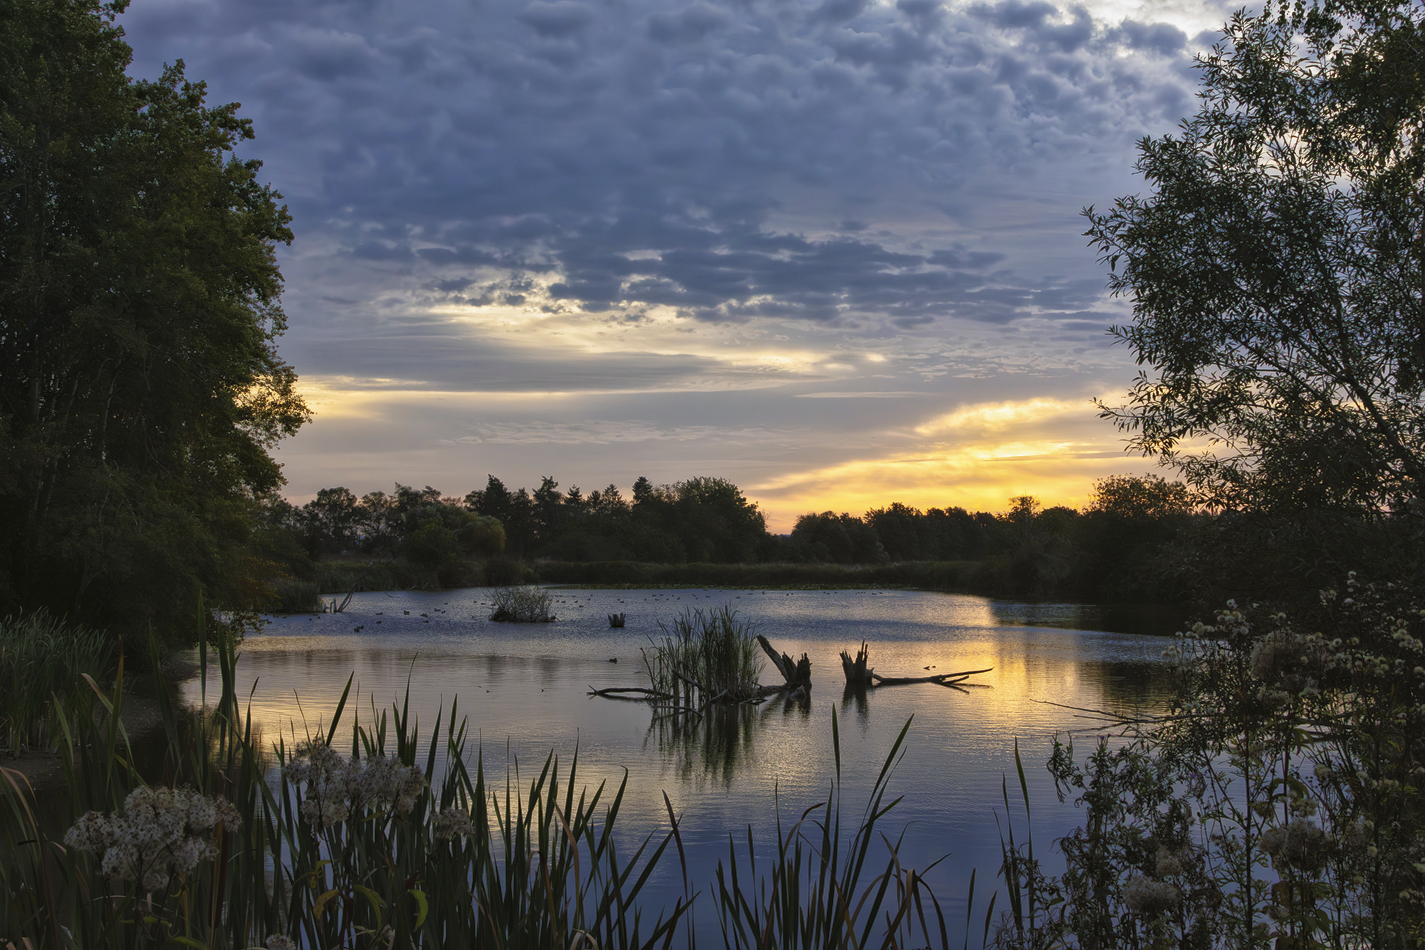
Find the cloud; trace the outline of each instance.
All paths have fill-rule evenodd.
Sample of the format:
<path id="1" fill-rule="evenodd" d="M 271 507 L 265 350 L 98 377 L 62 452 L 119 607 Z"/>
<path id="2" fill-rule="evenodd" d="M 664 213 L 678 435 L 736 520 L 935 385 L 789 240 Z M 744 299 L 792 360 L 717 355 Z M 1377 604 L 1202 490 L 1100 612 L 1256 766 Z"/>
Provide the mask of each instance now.
<path id="1" fill-rule="evenodd" d="M 290 327 L 283 349 L 329 412 L 282 452 L 295 485 L 352 470 L 419 483 L 418 465 L 454 480 L 506 458 L 514 472 L 557 468 L 559 450 L 578 444 L 600 483 L 666 465 L 667 481 L 708 469 L 770 487 L 785 472 L 829 472 L 858 459 L 946 457 L 941 443 L 974 422 L 963 407 L 1079 400 L 1132 373 L 1124 351 L 1106 351 L 1105 326 L 1124 319 L 1127 302 L 1105 298 L 1103 275 L 1082 237 L 1081 208 L 1143 187 L 1130 174 L 1137 139 L 1170 130 L 1192 105 L 1191 56 L 1215 7 L 1193 0 L 1094 6 L 1027 0 L 964 4 L 924 0 L 619 0 L 145 0 L 122 16 L 140 76 L 182 57 L 216 102 L 239 101 L 258 133 L 242 154 L 258 157 L 294 212 L 295 246 L 281 252 Z M 1019 439 L 1028 454 L 1059 459 L 1043 434 Z M 1113 447 L 1113 433 L 1068 440 Z"/>
<path id="2" fill-rule="evenodd" d="M 549 2 L 542 0 L 532 0 L 517 17 L 529 26 L 542 38 L 565 38 L 581 32 L 592 22 L 593 14 L 588 5 L 574 0 L 556 0 Z"/>
<path id="3" fill-rule="evenodd" d="M 334 241 L 332 265 L 382 262 L 450 281 L 452 268 L 473 265 L 555 273 L 550 299 L 588 311 L 667 304 L 698 320 L 792 319 L 819 322 L 856 318 L 902 325 L 957 319 L 1003 322 L 1037 311 L 1043 288 L 1006 241 L 968 251 L 961 238 L 979 206 L 1005 199 L 1007 191 L 1068 166 L 1092 178 L 1104 155 L 1123 152 L 1146 125 L 1173 122 L 1162 105 L 1181 101 L 1185 84 L 1179 71 L 1116 55 L 1126 49 L 1184 58 L 1185 32 L 1166 23 L 1097 23 L 1085 8 L 1012 0 L 957 9 L 908 0 L 893 8 L 849 0 L 780 5 L 702 0 L 673 9 L 651 1 L 606 6 L 569 0 L 488 0 L 477 8 L 449 2 L 336 4 L 307 0 L 267 17 L 245 3 L 217 3 L 212 23 L 200 32 L 175 7 L 135 8 L 124 23 L 144 59 L 181 52 L 219 95 L 239 98 L 260 111 L 258 148 L 276 169 L 304 166 L 288 188 L 300 237 L 318 230 Z M 220 51 L 234 36 L 249 44 L 250 56 L 231 62 Z M 651 248 L 660 255 L 635 265 L 626 254 Z M 983 271 L 989 259 L 1011 264 L 991 278 Z M 837 233 L 841 220 L 857 222 L 854 232 Z"/>

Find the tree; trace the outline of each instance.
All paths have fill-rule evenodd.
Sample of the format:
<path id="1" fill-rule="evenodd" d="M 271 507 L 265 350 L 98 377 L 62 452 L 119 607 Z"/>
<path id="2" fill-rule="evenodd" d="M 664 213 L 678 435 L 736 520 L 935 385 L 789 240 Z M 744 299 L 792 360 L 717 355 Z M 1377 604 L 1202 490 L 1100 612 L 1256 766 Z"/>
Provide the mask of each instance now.
<path id="1" fill-rule="evenodd" d="M 1419 506 L 1425 487 L 1425 131 L 1425 6 L 1406 0 L 1327 1 L 1314 6 L 1275 4 L 1258 16 L 1239 14 L 1227 25 L 1223 42 L 1199 60 L 1203 84 L 1201 109 L 1176 135 L 1141 142 L 1137 169 L 1154 188 L 1149 198 L 1123 197 L 1106 214 L 1087 209 L 1092 240 L 1110 270 L 1110 288 L 1133 299 L 1133 321 L 1112 331 L 1148 367 L 1133 384 L 1126 407 L 1100 409 L 1129 433 L 1132 446 L 1178 469 L 1208 506 L 1249 511 L 1337 510 L 1368 518 Z"/>
<path id="2" fill-rule="evenodd" d="M 1099 513 L 1137 525 L 1155 523 L 1185 516 L 1192 511 L 1187 487 L 1179 482 L 1171 482 L 1159 476 L 1118 475 L 1106 477 L 1095 482 L 1093 495 L 1086 510 L 1088 514 Z"/>
<path id="3" fill-rule="evenodd" d="M 887 558 L 876 531 L 869 523 L 849 514 L 828 511 L 820 513 L 808 513 L 799 517 L 791 533 L 791 541 L 803 546 L 814 561 L 844 564 L 868 564 L 884 562 Z"/>
<path id="4" fill-rule="evenodd" d="M 203 84 L 186 81 L 181 60 L 155 81 L 132 81 L 125 73 L 132 54 L 114 20 L 125 3 L 88 0 L 18 0 L 0 7 L 0 524 L 0 612 L 48 607 L 95 626 L 181 637 L 197 634 L 205 605 L 230 601 L 248 580 L 244 551 L 257 499 L 284 483 L 270 449 L 310 417 L 295 389 L 296 373 L 277 356 L 276 341 L 285 328 L 274 245 L 292 240 L 280 195 L 257 180 L 260 162 L 233 157 L 235 147 L 254 133 L 233 104 L 208 108 Z"/>
<path id="5" fill-rule="evenodd" d="M 758 545 L 767 535 L 764 517 L 754 502 L 749 502 L 735 483 L 717 477 L 698 476 L 678 483 L 673 487 L 676 499 L 673 510 L 676 518 L 676 532 L 691 560 L 719 563 L 756 562 Z"/>

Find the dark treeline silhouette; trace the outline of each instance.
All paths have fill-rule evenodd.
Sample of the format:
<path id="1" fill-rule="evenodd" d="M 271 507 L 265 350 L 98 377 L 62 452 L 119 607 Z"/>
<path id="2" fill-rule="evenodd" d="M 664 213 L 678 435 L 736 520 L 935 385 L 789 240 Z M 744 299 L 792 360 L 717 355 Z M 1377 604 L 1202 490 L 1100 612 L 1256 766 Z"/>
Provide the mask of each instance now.
<path id="1" fill-rule="evenodd" d="M 1044 507 L 1032 496 L 1016 496 L 1005 513 L 972 512 L 960 507 L 917 509 L 897 502 L 867 511 L 863 516 L 828 511 L 801 515 L 789 536 L 768 533 L 763 515 L 732 481 L 702 476 L 663 486 L 639 477 L 627 498 L 615 484 L 588 493 L 546 476 L 533 492 L 523 487 L 512 490 L 492 474 L 484 486 L 459 497 L 398 484 L 392 493 L 377 491 L 359 497 L 344 487 L 324 489 L 302 507 L 274 497 L 266 503 L 266 525 L 261 533 L 264 556 L 303 580 L 323 579 L 324 589 L 336 589 L 353 576 L 350 570 L 332 575 L 320 566 L 360 558 L 402 564 L 436 583 L 507 582 L 539 575 L 530 564 L 561 565 L 559 576 L 583 577 L 576 565 L 611 562 L 674 565 L 799 565 L 884 566 L 916 562 L 956 564 L 941 583 L 1001 595 L 1176 600 L 1186 595 L 1180 561 L 1171 556 L 1174 543 L 1206 516 L 1194 513 L 1184 486 L 1155 477 L 1117 476 L 1099 481 L 1087 508 Z"/>

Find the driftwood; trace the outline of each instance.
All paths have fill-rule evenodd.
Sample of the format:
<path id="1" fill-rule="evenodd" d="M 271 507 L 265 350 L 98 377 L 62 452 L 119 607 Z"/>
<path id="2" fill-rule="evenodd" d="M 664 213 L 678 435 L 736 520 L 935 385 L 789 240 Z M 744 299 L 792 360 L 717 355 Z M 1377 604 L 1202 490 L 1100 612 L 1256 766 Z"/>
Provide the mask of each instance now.
<path id="1" fill-rule="evenodd" d="M 805 694 L 810 688 L 810 661 L 805 653 L 799 661 L 794 662 L 785 654 L 778 654 L 764 636 L 756 637 L 782 675 L 785 683 L 773 685 L 757 685 L 748 689 L 725 689 L 713 694 L 699 682 L 678 670 L 671 671 L 676 678 L 690 688 L 686 692 L 670 693 L 642 687 L 613 687 L 597 689 L 590 685 L 588 695 L 608 698 L 643 701 L 665 704 L 660 718 L 676 715 L 699 715 L 713 705 L 750 703 L 759 705 L 772 695 L 783 693 L 794 696 L 799 692 Z M 684 695 L 706 697 L 697 705 L 680 705 L 677 700 Z"/>
<path id="2" fill-rule="evenodd" d="M 810 661 L 804 652 L 801 659 L 795 662 L 786 653 L 777 653 L 765 636 L 758 634 L 757 640 L 785 681 L 785 686 L 772 690 L 806 688 L 811 688 Z"/>
<path id="3" fill-rule="evenodd" d="M 845 651 L 841 651 L 840 655 L 847 686 L 851 688 L 874 688 L 885 686 L 918 683 L 929 683 L 949 687 L 956 687 L 970 676 L 982 673 L 990 672 L 993 668 L 911 677 L 886 677 L 876 673 L 868 665 L 869 648 L 864 640 L 854 659 Z"/>
<path id="4" fill-rule="evenodd" d="M 958 672 L 919 677 L 883 677 L 878 674 L 871 674 L 875 682 L 871 685 L 875 687 L 916 683 L 933 683 L 944 686 L 955 686 L 970 676 L 981 673 L 990 672 L 993 668 Z"/>
<path id="5" fill-rule="evenodd" d="M 642 687 L 614 687 L 599 689 L 590 686 L 588 695 L 615 698 L 650 700 L 668 699 L 673 698 L 672 694 L 665 693 Z"/>

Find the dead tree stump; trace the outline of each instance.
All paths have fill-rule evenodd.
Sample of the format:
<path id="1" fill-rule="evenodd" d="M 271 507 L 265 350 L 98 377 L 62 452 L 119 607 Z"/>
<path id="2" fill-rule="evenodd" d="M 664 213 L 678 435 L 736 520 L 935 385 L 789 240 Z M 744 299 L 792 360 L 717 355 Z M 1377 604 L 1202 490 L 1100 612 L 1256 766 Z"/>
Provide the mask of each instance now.
<path id="1" fill-rule="evenodd" d="M 808 656 L 804 653 L 800 660 L 794 662 L 786 653 L 777 653 L 765 636 L 758 634 L 757 639 L 762 648 L 783 677 L 788 689 L 804 688 L 811 689 L 811 664 Z"/>
<path id="2" fill-rule="evenodd" d="M 854 659 L 845 651 L 841 651 L 840 656 L 846 680 L 847 686 L 869 686 L 873 684 L 874 669 L 868 667 L 868 646 L 864 640 Z"/>

